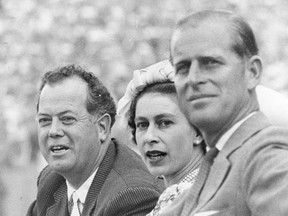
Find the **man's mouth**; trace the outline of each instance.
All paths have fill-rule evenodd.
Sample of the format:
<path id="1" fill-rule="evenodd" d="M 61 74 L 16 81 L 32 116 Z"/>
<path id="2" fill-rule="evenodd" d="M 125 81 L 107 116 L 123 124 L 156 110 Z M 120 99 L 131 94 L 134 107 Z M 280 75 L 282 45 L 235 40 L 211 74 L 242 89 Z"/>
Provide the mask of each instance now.
<path id="1" fill-rule="evenodd" d="M 155 161 L 163 159 L 167 154 L 168 153 L 164 152 L 155 150 L 153 151 L 147 151 L 145 154 L 149 159 Z"/>
<path id="2" fill-rule="evenodd" d="M 58 146 L 53 146 L 49 149 L 54 153 L 60 153 L 65 151 L 69 149 L 68 147 L 61 145 L 56 145 Z"/>
<path id="3" fill-rule="evenodd" d="M 209 98 L 214 97 L 214 95 L 206 94 L 207 95 L 201 94 L 197 95 L 194 95 L 190 97 L 189 96 L 189 100 L 193 101 L 201 99 Z"/>

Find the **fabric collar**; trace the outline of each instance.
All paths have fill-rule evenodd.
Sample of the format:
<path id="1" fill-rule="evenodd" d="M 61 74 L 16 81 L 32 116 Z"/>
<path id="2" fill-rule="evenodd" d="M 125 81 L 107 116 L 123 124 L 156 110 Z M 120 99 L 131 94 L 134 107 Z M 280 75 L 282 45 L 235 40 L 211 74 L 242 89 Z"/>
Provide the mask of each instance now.
<path id="1" fill-rule="evenodd" d="M 85 202 L 86 197 L 89 189 L 96 174 L 98 169 L 95 170 L 90 177 L 77 189 L 79 190 L 75 190 L 70 183 L 66 180 L 67 188 L 68 201 L 74 191 L 76 191 L 76 193 L 82 204 L 86 203 Z"/>
<path id="2" fill-rule="evenodd" d="M 248 119 L 256 113 L 257 112 L 253 112 L 251 113 L 247 116 L 236 123 L 225 133 L 222 135 L 218 141 L 215 146 L 219 151 L 221 151 L 226 143 L 227 143 L 228 140 L 237 129 Z M 207 149 L 207 150 L 208 151 L 210 148 Z"/>

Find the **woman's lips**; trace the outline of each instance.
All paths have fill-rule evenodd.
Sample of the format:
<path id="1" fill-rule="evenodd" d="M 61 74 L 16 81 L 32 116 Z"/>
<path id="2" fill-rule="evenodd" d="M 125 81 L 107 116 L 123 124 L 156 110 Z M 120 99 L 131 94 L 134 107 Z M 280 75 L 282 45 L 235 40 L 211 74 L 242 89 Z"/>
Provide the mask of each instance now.
<path id="1" fill-rule="evenodd" d="M 152 161 L 158 161 L 163 159 L 167 154 L 168 153 L 156 150 L 152 150 L 154 151 L 148 151 L 145 153 L 146 157 L 147 157 Z"/>

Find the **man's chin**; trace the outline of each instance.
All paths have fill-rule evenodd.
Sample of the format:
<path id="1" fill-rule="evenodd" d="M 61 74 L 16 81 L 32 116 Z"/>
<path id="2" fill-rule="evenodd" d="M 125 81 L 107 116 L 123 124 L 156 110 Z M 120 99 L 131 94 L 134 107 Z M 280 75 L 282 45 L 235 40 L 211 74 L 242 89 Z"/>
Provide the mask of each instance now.
<path id="1" fill-rule="evenodd" d="M 213 115 L 210 114 L 212 113 L 198 112 L 191 112 L 191 113 L 188 118 L 190 124 L 191 124 L 195 126 L 200 129 L 201 128 L 206 128 L 214 127 L 213 124 L 214 126 L 216 122 L 214 121 L 217 121 L 217 116 Z"/>
<path id="2" fill-rule="evenodd" d="M 62 175 L 71 171 L 72 167 L 72 165 L 64 161 L 62 162 L 56 161 L 58 162 L 54 162 L 50 163 L 49 164 L 51 168 L 52 169 L 56 172 Z"/>

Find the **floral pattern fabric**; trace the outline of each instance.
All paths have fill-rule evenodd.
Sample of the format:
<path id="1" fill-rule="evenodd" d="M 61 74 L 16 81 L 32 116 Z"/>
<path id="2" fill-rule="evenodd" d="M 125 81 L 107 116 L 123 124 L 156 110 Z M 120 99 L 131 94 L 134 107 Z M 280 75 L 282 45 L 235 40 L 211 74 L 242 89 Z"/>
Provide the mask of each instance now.
<path id="1" fill-rule="evenodd" d="M 195 181 L 195 179 L 199 171 L 199 167 L 188 174 L 180 183 L 169 186 L 160 196 L 156 205 L 154 208 L 147 216 L 156 216 L 162 212 L 162 211 L 168 207 L 169 207 L 176 197 L 177 197 L 185 190 L 191 187 Z"/>

